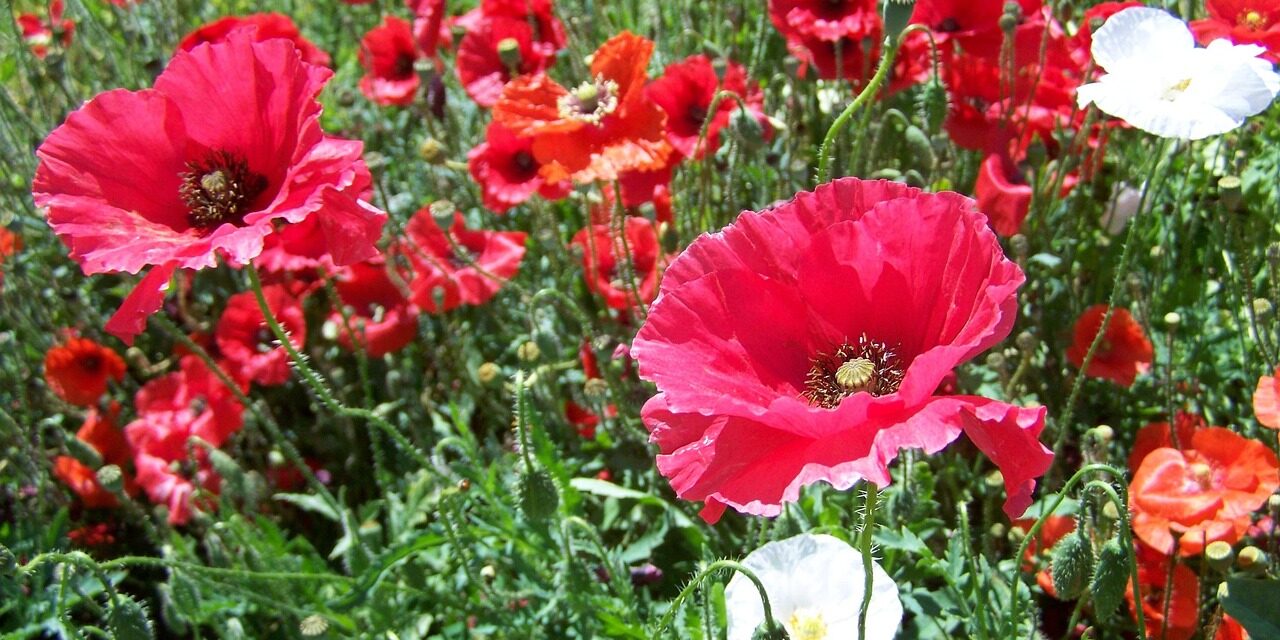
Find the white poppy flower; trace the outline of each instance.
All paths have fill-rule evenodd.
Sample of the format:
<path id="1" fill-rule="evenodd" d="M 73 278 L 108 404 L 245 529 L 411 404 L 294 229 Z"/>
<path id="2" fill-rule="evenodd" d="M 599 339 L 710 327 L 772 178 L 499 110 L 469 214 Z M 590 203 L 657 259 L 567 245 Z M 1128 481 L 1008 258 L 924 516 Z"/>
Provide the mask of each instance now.
<path id="1" fill-rule="evenodd" d="M 1107 72 L 1098 81 L 1078 88 L 1076 97 L 1081 108 L 1093 102 L 1103 112 L 1122 119 L 1140 129 L 1162 137 L 1196 140 L 1227 132 L 1241 125 L 1245 119 L 1266 109 L 1280 89 L 1280 77 L 1268 61 L 1256 57 L 1266 49 L 1255 45 L 1233 45 L 1225 40 L 1215 40 L 1205 48 L 1196 47 L 1193 34 L 1185 23 L 1162 10 L 1135 6 L 1114 14 L 1093 36 L 1092 53 L 1095 63 Z"/>
<path id="2" fill-rule="evenodd" d="M 864 592 L 865 576 L 860 552 L 842 540 L 829 535 L 802 534 L 784 540 L 768 543 L 751 553 L 741 562 L 759 578 L 769 597 L 774 620 L 784 626 L 792 640 L 846 640 L 858 638 L 858 620 Z M 750 640 L 755 631 L 764 621 L 763 605 L 757 589 L 745 575 L 737 574 L 730 581 L 725 590 L 729 640 Z M 868 610 L 866 640 L 891 640 L 899 628 L 903 612 L 896 585 L 880 566 L 873 562 L 873 588 Z"/>

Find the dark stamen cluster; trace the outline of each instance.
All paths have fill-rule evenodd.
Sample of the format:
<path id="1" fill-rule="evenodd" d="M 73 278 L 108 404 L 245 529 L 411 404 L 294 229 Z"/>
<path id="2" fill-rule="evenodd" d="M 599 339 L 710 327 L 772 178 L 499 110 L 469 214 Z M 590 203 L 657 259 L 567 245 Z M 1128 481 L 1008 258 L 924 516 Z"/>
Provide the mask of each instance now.
<path id="1" fill-rule="evenodd" d="M 188 209 L 188 220 L 191 226 L 201 229 L 212 229 L 224 223 L 240 224 L 250 203 L 267 188 L 266 178 L 250 171 L 247 162 L 239 156 L 223 151 L 215 151 L 202 160 L 187 163 L 188 170 L 180 175 L 182 182 L 180 194 Z"/>
<path id="2" fill-rule="evenodd" d="M 812 365 L 806 376 L 805 389 L 800 395 L 813 405 L 828 408 L 834 408 L 846 397 L 860 391 L 866 391 L 877 397 L 897 391 L 903 379 L 905 368 L 895 348 L 879 341 L 871 340 L 863 333 L 853 345 L 846 341 L 830 353 L 820 353 L 812 358 Z M 844 364 L 859 359 L 870 361 L 872 368 L 869 379 L 854 390 L 841 383 L 836 374 Z"/>

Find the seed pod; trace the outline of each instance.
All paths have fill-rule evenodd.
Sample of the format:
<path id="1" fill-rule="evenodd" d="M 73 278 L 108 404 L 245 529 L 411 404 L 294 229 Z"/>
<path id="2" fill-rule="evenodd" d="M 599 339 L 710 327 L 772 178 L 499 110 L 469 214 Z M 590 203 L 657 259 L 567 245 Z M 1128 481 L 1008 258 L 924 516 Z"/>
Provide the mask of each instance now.
<path id="1" fill-rule="evenodd" d="M 1126 553 L 1117 539 L 1113 538 L 1104 544 L 1098 555 L 1096 567 L 1091 585 L 1092 599 L 1096 618 L 1101 621 L 1106 619 L 1116 611 L 1125 593 L 1129 577 L 1129 570 Z"/>
<path id="2" fill-rule="evenodd" d="M 119 594 L 117 604 L 110 610 L 108 624 L 113 636 L 116 640 L 152 640 L 155 635 L 150 621 L 143 606 L 131 597 L 124 594 Z"/>
<path id="3" fill-rule="evenodd" d="M 948 95 L 945 87 L 939 78 L 926 83 L 921 88 L 917 104 L 921 119 L 927 131 L 931 133 L 939 132 L 949 110 Z"/>
<path id="4" fill-rule="evenodd" d="M 771 629 L 762 624 L 752 635 L 752 640 L 788 640 L 789 636 L 784 628 L 778 623 Z"/>
<path id="5" fill-rule="evenodd" d="M 1081 595 L 1088 584 L 1092 570 L 1093 558 L 1089 543 L 1077 532 L 1064 537 L 1054 547 L 1051 554 L 1051 571 L 1054 587 L 1061 599 L 1076 599 Z"/>
<path id="6" fill-rule="evenodd" d="M 1204 553 L 1207 563 L 1214 569 L 1221 572 L 1225 572 L 1229 570 L 1235 558 L 1232 545 L 1222 540 L 1218 540 L 1213 542 L 1206 546 Z"/>
<path id="7" fill-rule="evenodd" d="M 96 473 L 96 478 L 100 486 L 109 492 L 117 494 L 121 492 L 123 488 L 122 482 L 123 478 L 122 472 L 119 466 L 113 464 L 104 466 L 98 469 Z"/>
<path id="8" fill-rule="evenodd" d="M 531 520 L 538 521 L 544 520 L 556 512 L 559 502 L 558 491 L 552 478 L 544 471 L 539 469 L 525 474 L 521 478 L 519 489 L 520 506 L 525 515 Z"/>

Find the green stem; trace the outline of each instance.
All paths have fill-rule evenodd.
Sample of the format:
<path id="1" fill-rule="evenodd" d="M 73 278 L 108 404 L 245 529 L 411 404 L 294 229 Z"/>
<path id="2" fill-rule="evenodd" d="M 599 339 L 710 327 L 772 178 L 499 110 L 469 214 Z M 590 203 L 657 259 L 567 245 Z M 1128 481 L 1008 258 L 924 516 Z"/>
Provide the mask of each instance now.
<path id="1" fill-rule="evenodd" d="M 686 585 L 672 602 L 671 606 L 660 620 L 652 637 L 660 639 L 673 621 L 681 605 L 698 586 L 718 570 L 725 569 L 731 569 L 746 576 L 753 584 L 761 597 L 765 618 L 765 625 L 769 630 L 777 629 L 778 625 L 774 618 L 768 594 L 757 576 L 745 566 L 737 562 L 729 560 L 719 560 L 710 564 L 699 573 Z"/>
<path id="2" fill-rule="evenodd" d="M 864 591 L 859 613 L 858 640 L 866 640 L 866 623 L 874 586 L 874 561 L 872 555 L 872 544 L 875 512 L 877 507 L 878 487 L 874 482 L 866 482 L 865 510 L 859 543 L 864 572 Z"/>

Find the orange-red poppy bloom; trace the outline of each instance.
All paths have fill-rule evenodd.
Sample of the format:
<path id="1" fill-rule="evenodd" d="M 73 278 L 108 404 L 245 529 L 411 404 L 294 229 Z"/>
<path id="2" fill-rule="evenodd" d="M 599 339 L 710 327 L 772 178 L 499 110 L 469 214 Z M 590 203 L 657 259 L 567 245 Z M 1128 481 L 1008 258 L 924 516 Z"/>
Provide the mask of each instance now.
<path id="1" fill-rule="evenodd" d="M 52 348 L 44 355 L 45 379 L 52 391 L 67 402 L 81 406 L 93 406 L 105 392 L 109 379 L 121 380 L 125 372 L 125 364 L 121 357 L 112 350 L 89 339 L 73 336 L 61 345 Z"/>
<path id="2" fill-rule="evenodd" d="M 1153 348 L 1140 325 L 1126 309 L 1116 308 L 1108 324 L 1101 343 L 1095 353 L 1085 374 L 1089 376 L 1108 379 L 1122 386 L 1131 386 L 1136 376 L 1149 370 L 1153 357 Z M 1075 366 L 1081 366 L 1091 344 L 1100 327 L 1107 308 L 1104 303 L 1089 307 L 1081 316 L 1074 327 L 1073 343 L 1068 349 L 1066 355 Z"/>
<path id="3" fill-rule="evenodd" d="M 1196 574 L 1186 566 L 1142 544 L 1136 544 L 1142 610 L 1146 621 L 1148 638 L 1170 640 L 1188 640 L 1198 631 L 1199 605 L 1199 580 Z M 1136 612 L 1134 593 L 1131 581 L 1126 588 L 1126 596 L 1131 613 Z M 1168 577 L 1172 569 L 1172 579 Z"/>
<path id="4" fill-rule="evenodd" d="M 12 255 L 21 250 L 22 246 L 22 238 L 3 227 L 0 227 L 0 267 Z M 3 285 L 4 274 L 3 269 L 0 268 L 0 285 Z"/>
<path id="5" fill-rule="evenodd" d="M 1261 376 L 1253 396 L 1253 406 L 1257 420 L 1264 426 L 1273 429 L 1280 429 L 1280 367 L 1277 368 L 1273 376 Z"/>
<path id="6" fill-rule="evenodd" d="M 571 177 L 579 183 L 614 180 L 622 171 L 651 170 L 663 166 L 672 150 L 665 137 L 665 112 L 645 96 L 646 71 L 654 46 L 652 40 L 624 31 L 604 43 L 592 57 L 589 78 L 574 89 L 568 89 L 541 73 L 518 77 L 507 84 L 494 108 L 494 119 L 517 135 L 533 139 L 533 152 L 544 178 L 552 182 Z"/>
<path id="7" fill-rule="evenodd" d="M 1142 460 L 1130 485 L 1130 507 L 1133 512 L 1133 530 L 1142 541 L 1156 550 L 1188 556 L 1199 554 L 1210 542 L 1223 541 L 1233 544 L 1243 536 L 1251 522 L 1251 513 L 1261 507 L 1280 485 L 1280 467 L 1275 453 L 1259 441 L 1247 439 L 1225 428 L 1209 427 L 1195 431 L 1189 442 L 1180 442 L 1182 449 L 1164 447 L 1153 450 Z"/>
<path id="8" fill-rule="evenodd" d="M 95 409 L 90 411 L 76 437 L 98 452 L 104 464 L 114 464 L 125 468 L 132 457 L 133 453 L 122 431 L 115 422 L 120 410 L 119 404 L 113 402 L 108 412 L 101 413 Z M 54 459 L 53 474 L 77 495 L 84 506 L 91 508 L 112 508 L 119 505 L 115 495 L 106 490 L 98 483 L 95 470 L 71 456 L 60 456 Z M 135 493 L 137 488 L 133 478 L 126 475 L 124 479 L 125 491 L 131 494 Z"/>

